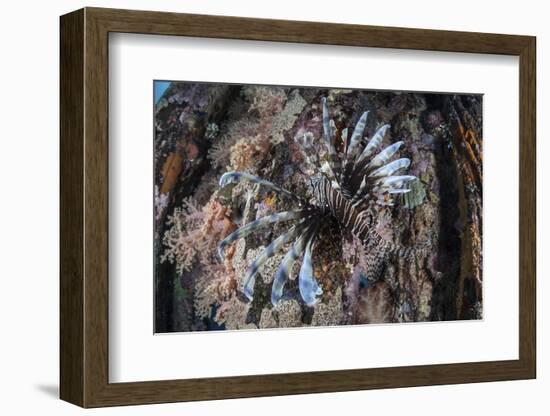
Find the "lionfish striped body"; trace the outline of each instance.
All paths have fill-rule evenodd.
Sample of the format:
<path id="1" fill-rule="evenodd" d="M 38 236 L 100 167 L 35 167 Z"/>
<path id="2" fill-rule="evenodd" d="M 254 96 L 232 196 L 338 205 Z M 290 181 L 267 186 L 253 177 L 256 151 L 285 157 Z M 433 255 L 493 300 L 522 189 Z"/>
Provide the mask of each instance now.
<path id="1" fill-rule="evenodd" d="M 280 264 L 273 280 L 271 298 L 272 304 L 277 305 L 282 298 L 284 288 L 296 260 L 303 258 L 298 278 L 300 294 L 306 305 L 314 305 L 322 291 L 313 274 L 312 259 L 313 248 L 321 226 L 331 217 L 335 219 L 343 232 L 360 240 L 366 249 L 366 261 L 369 266 L 368 277 L 374 279 L 380 272 L 388 253 L 398 250 L 401 255 L 408 255 L 412 249 L 401 249 L 380 236 L 373 225 L 374 219 L 374 207 L 382 205 L 393 205 L 392 196 L 408 192 L 408 183 L 418 178 L 414 176 L 399 174 L 410 165 L 410 160 L 406 158 L 391 160 L 404 142 L 398 141 L 380 151 L 379 147 L 390 125 L 381 126 L 364 146 L 363 142 L 368 112 L 362 114 L 349 140 L 346 128 L 340 133 L 345 146 L 343 153 L 338 155 L 334 141 L 336 130 L 334 123 L 330 118 L 326 99 L 323 98 L 323 133 L 327 156 L 322 164 L 313 144 L 313 136 L 310 132 L 297 140 L 303 152 L 308 167 L 312 173 L 311 184 L 313 198 L 309 201 L 266 180 L 244 172 L 227 172 L 220 178 L 220 187 L 230 182 L 245 180 L 265 186 L 296 201 L 299 208 L 266 216 L 245 225 L 226 237 L 219 245 L 219 253 L 222 258 L 225 247 L 238 239 L 243 238 L 258 229 L 275 223 L 294 221 L 293 225 L 284 233 L 269 244 L 250 266 L 245 277 L 244 294 L 252 301 L 256 276 L 266 261 L 288 244 L 292 243 Z"/>

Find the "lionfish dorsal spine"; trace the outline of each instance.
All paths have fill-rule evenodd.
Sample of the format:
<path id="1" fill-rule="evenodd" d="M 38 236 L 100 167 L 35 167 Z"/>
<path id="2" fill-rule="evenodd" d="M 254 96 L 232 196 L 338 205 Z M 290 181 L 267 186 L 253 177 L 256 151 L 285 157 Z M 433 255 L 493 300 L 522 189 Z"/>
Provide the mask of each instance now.
<path id="1" fill-rule="evenodd" d="M 334 122 L 330 119 L 327 101 L 324 97 L 322 100 L 323 113 L 322 118 L 323 126 L 323 130 L 325 141 L 327 148 L 329 160 L 329 166 L 331 171 L 339 172 L 340 168 L 340 162 L 337 156 L 334 141 L 335 133 L 335 127 Z M 335 176 L 334 172 L 333 172 L 331 176 Z"/>
<path id="2" fill-rule="evenodd" d="M 372 159 L 372 161 L 367 165 L 368 169 L 372 169 L 377 168 L 387 163 L 390 159 L 399 149 L 404 143 L 403 141 L 399 141 L 387 147 Z"/>
<path id="3" fill-rule="evenodd" d="M 390 124 L 386 124 L 380 127 L 369 141 L 367 145 L 361 154 L 356 160 L 355 165 L 359 164 L 368 157 L 372 155 L 372 154 L 380 144 L 384 137 L 388 129 L 390 129 Z"/>
<path id="4" fill-rule="evenodd" d="M 356 125 L 350 139 L 349 145 L 346 150 L 344 157 L 344 163 L 342 169 L 342 177 L 341 182 L 346 182 L 346 181 L 355 162 L 355 159 L 360 149 L 360 144 L 363 138 L 364 131 L 366 127 L 367 120 L 369 112 L 368 111 L 363 113 Z"/>
<path id="5" fill-rule="evenodd" d="M 376 178 L 388 176 L 392 175 L 399 170 L 407 168 L 410 164 L 410 159 L 406 158 L 400 158 L 381 167 L 375 170 L 369 174 L 369 178 Z"/>

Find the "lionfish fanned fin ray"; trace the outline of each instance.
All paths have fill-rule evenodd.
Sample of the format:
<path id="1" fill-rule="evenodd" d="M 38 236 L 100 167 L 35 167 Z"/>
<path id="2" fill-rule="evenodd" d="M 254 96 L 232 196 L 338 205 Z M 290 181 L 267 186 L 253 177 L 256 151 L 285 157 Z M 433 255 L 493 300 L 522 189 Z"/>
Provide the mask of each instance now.
<path id="1" fill-rule="evenodd" d="M 279 303 L 282 296 L 284 287 L 290 275 L 293 266 L 296 260 L 301 256 L 304 251 L 306 243 L 311 231 L 312 226 L 309 226 L 294 243 L 291 248 L 286 254 L 279 266 L 274 278 L 272 286 L 271 299 L 272 304 L 275 306 Z"/>
<path id="2" fill-rule="evenodd" d="M 361 185 L 351 200 L 351 203 L 355 206 L 359 205 L 370 190 L 372 194 L 388 193 L 391 194 L 403 194 L 408 192 L 411 190 L 403 187 L 411 181 L 417 179 L 415 176 L 409 175 L 403 175 L 401 176 L 388 176 L 379 178 L 373 184 L 373 178 L 364 177 Z M 390 165 L 386 165 L 385 168 Z"/>
<path id="3" fill-rule="evenodd" d="M 347 153 L 347 149 L 349 145 L 348 140 L 348 128 L 344 128 L 341 133 L 341 138 L 344 145 L 344 154 Z"/>
<path id="4" fill-rule="evenodd" d="M 381 184 L 381 189 L 386 189 L 391 190 L 400 189 L 407 183 L 417 179 L 417 177 L 412 175 L 403 175 L 399 176 L 389 176 L 380 180 Z"/>
<path id="5" fill-rule="evenodd" d="M 346 162 L 354 161 L 356 155 L 359 150 L 359 147 L 364 134 L 364 129 L 365 131 L 368 116 L 369 112 L 364 112 L 356 124 L 350 140 L 350 144 L 346 154 Z"/>
<path id="6" fill-rule="evenodd" d="M 369 113 L 368 111 L 363 113 L 359 120 L 357 122 L 346 150 L 346 153 L 344 159 L 344 163 L 342 169 L 342 178 L 341 183 L 345 183 L 347 178 L 350 173 L 351 168 L 360 149 L 360 144 L 363 137 L 364 131 L 366 127 L 367 119 Z"/>
<path id="7" fill-rule="evenodd" d="M 411 190 L 407 188 L 408 189 L 392 189 L 387 192 L 390 194 L 404 194 L 410 192 Z"/>
<path id="8" fill-rule="evenodd" d="M 337 128 L 335 123 L 333 119 L 331 119 L 329 124 L 330 124 L 331 133 L 331 137 L 334 143 L 335 138 L 336 136 Z"/>
<path id="9" fill-rule="evenodd" d="M 305 209 L 301 210 L 286 211 L 268 215 L 246 224 L 235 231 L 225 238 L 218 246 L 218 253 L 220 258 L 223 259 L 225 247 L 231 243 L 241 238 L 244 238 L 256 230 L 273 223 L 284 222 L 301 218 L 307 214 L 310 210 Z"/>
<path id="10" fill-rule="evenodd" d="M 312 236 L 307 243 L 302 263 L 299 274 L 299 289 L 301 297 L 308 306 L 313 306 L 318 300 L 318 296 L 322 294 L 322 290 L 319 286 L 313 274 L 312 259 L 312 248 L 314 240 L 314 236 Z"/>
<path id="11" fill-rule="evenodd" d="M 323 113 L 322 117 L 324 138 L 326 143 L 329 157 L 330 167 L 333 172 L 340 172 L 340 160 L 337 156 L 335 147 L 334 142 L 334 133 L 336 129 L 334 123 L 330 118 L 327 101 L 324 96 L 322 99 L 322 109 Z"/>
<path id="12" fill-rule="evenodd" d="M 371 162 L 367 165 L 369 169 L 374 169 L 386 164 L 389 160 L 398 150 L 404 143 L 403 141 L 399 141 L 387 147 L 383 150 L 371 160 Z"/>
<path id="13" fill-rule="evenodd" d="M 291 227 L 288 231 L 271 242 L 253 262 L 247 271 L 245 278 L 244 293 L 250 301 L 253 299 L 253 291 L 255 282 L 255 278 L 260 269 L 265 263 L 270 258 L 274 255 L 287 243 L 293 240 L 299 232 L 303 230 L 304 226 L 302 221 L 301 223 Z"/>
<path id="14" fill-rule="evenodd" d="M 331 182 L 335 189 L 340 189 L 340 186 L 338 182 L 335 174 L 328 163 L 324 162 L 321 167 L 321 172 L 325 173 L 325 174 Z"/>
<path id="15" fill-rule="evenodd" d="M 406 158 L 401 158 L 387 164 L 377 169 L 368 175 L 370 178 L 376 178 L 388 176 L 393 175 L 397 171 L 401 169 L 406 168 L 410 165 L 410 159 Z"/>
<path id="16" fill-rule="evenodd" d="M 388 146 L 377 155 L 365 166 L 365 159 L 360 163 L 355 174 L 363 177 L 358 189 L 353 196 L 352 203 L 356 206 L 360 203 L 365 195 L 369 192 L 370 188 L 375 191 L 381 188 L 374 187 L 372 179 L 381 178 L 377 183 L 379 184 L 383 183 L 384 178 L 388 177 L 397 171 L 410 165 L 410 160 L 406 158 L 398 159 L 392 162 L 388 162 L 395 154 L 404 142 L 400 141 Z M 405 193 L 401 191 L 389 193 Z"/>
<path id="17" fill-rule="evenodd" d="M 367 191 L 367 188 L 370 182 L 369 181 L 367 177 L 365 176 L 362 181 L 358 189 L 355 193 L 351 199 L 351 202 L 353 206 L 357 206 L 361 201 L 363 197 Z"/>
<path id="18" fill-rule="evenodd" d="M 384 177 L 389 177 L 399 170 L 408 167 L 410 164 L 410 160 L 406 158 L 401 158 L 387 164 L 371 172 L 368 176 L 364 176 L 359 188 L 353 196 L 351 201 L 355 206 L 360 202 L 363 196 L 367 191 L 367 187 L 372 186 L 373 180 L 377 179 L 380 184 Z M 406 193 L 400 191 L 398 192 L 389 192 L 392 193 Z"/>
<path id="19" fill-rule="evenodd" d="M 245 172 L 232 171 L 234 172 L 227 172 L 222 175 L 220 179 L 219 185 L 222 187 L 232 182 L 237 182 L 243 180 L 245 180 L 265 186 L 270 188 L 277 192 L 282 193 L 294 199 L 301 201 L 301 198 L 289 191 L 271 182 L 261 178 Z"/>
<path id="20" fill-rule="evenodd" d="M 387 124 L 381 127 L 377 130 L 364 149 L 360 156 L 356 159 L 355 164 L 357 166 L 373 153 L 380 144 L 390 126 L 391 125 Z"/>
<path id="21" fill-rule="evenodd" d="M 326 97 L 323 97 L 321 101 L 322 101 L 322 115 L 323 131 L 325 139 L 327 143 L 332 144 L 331 138 L 332 134 L 331 128 L 330 125 L 330 116 L 327 102 Z"/>

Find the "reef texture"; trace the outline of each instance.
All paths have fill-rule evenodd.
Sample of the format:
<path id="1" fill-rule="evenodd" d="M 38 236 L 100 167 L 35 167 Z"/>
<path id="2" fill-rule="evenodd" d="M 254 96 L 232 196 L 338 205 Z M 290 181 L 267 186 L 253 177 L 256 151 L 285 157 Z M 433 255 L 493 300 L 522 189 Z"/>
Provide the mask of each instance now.
<path id="1" fill-rule="evenodd" d="M 155 331 L 160 332 L 269 328 L 478 319 L 482 318 L 482 96 L 472 95 L 404 93 L 354 90 L 253 86 L 173 82 L 155 106 Z M 299 142 L 306 136 L 321 150 L 323 133 L 322 97 L 327 100 L 334 123 L 336 148 L 341 151 L 344 144 L 340 133 L 346 128 L 351 132 L 364 112 L 369 111 L 365 132 L 365 142 L 384 124 L 390 125 L 383 138 L 382 149 L 399 140 L 404 142 L 398 152 L 399 157 L 411 159 L 406 173 L 419 179 L 410 184 L 410 192 L 395 197 L 395 203 L 377 210 L 373 225 L 380 236 L 395 245 L 406 247 L 427 246 L 407 257 L 391 252 L 374 279 L 368 269 L 368 252 L 357 240 L 340 235 L 337 227 L 327 223 L 328 232 L 319 233 L 313 258 L 313 272 L 323 294 L 309 307 L 300 296 L 297 277 L 301 266 L 301 258 L 294 264 L 283 298 L 274 306 L 271 301 L 271 287 L 277 269 L 289 246 L 269 259 L 256 277 L 252 302 L 243 295 L 244 278 L 249 267 L 268 244 L 288 229 L 288 224 L 277 223 L 235 241 L 226 247 L 223 260 L 218 256 L 217 247 L 222 240 L 244 224 L 277 212 L 295 209 L 294 201 L 255 183 L 241 182 L 220 187 L 218 181 L 225 172 L 240 171 L 266 179 L 301 197 L 307 196 L 310 177 Z"/>

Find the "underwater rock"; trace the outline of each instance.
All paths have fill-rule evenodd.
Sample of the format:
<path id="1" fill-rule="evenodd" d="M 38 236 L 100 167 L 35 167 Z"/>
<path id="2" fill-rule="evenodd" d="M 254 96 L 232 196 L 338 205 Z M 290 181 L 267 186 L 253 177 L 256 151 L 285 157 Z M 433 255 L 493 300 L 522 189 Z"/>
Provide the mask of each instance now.
<path id="1" fill-rule="evenodd" d="M 272 309 L 274 313 L 278 322 L 278 326 L 281 328 L 287 328 L 294 327 L 303 326 L 301 319 L 302 315 L 301 305 L 294 299 L 289 299 L 287 300 L 283 299 L 277 306 Z"/>
<path id="2" fill-rule="evenodd" d="M 292 128 L 297 118 L 302 112 L 307 103 L 302 97 L 296 89 L 290 93 L 285 106 L 282 112 L 274 117 L 273 123 L 270 130 L 271 142 L 274 146 L 285 141 L 284 133 Z"/>
<path id="3" fill-rule="evenodd" d="M 336 291 L 332 296 L 327 303 L 320 302 L 315 305 L 313 315 L 311 322 L 311 326 L 333 326 L 342 324 L 344 320 L 344 315 L 342 295 L 342 288 L 338 287 Z"/>
<path id="4" fill-rule="evenodd" d="M 261 315 L 259 325 L 260 328 L 277 328 L 278 324 L 274 317 L 271 309 L 269 308 L 264 308 L 261 313 Z"/>
<path id="5" fill-rule="evenodd" d="M 246 318 L 250 304 L 242 301 L 237 296 L 233 296 L 232 298 L 222 304 L 217 311 L 215 321 L 221 325 L 225 325 L 225 328 L 229 330 L 244 329 L 254 329 L 258 327 L 255 324 L 246 322 Z"/>

